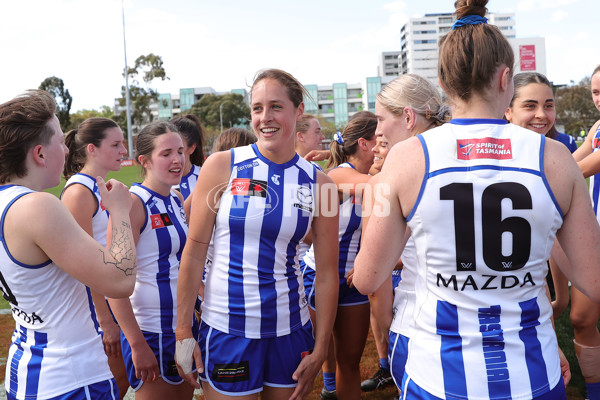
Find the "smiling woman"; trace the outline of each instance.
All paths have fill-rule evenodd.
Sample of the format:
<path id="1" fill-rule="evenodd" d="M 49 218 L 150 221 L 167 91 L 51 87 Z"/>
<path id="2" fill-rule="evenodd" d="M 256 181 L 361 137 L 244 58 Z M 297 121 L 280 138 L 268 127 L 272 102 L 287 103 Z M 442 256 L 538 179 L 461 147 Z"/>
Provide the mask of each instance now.
<path id="1" fill-rule="evenodd" d="M 551 84 L 545 76 L 539 73 L 533 72 L 527 72 L 514 75 L 514 95 L 505 114 L 507 120 L 512 123 L 541 134 L 546 135 L 554 133 L 554 124 L 556 119 L 556 115 L 554 95 Z"/>
<path id="2" fill-rule="evenodd" d="M 246 393 L 245 399 L 256 399 L 260 391 L 263 399 L 304 398 L 312 388 L 312 383 L 325 357 L 334 319 L 337 294 L 337 212 L 327 215 L 321 212 L 325 205 L 337 211 L 331 179 L 295 153 L 296 124 L 302 117 L 304 88 L 292 75 L 280 70 L 263 70 L 256 76 L 251 92 L 252 125 L 259 141 L 254 144 L 212 154 L 203 165 L 193 196 L 189 235 L 181 260 L 180 278 L 178 282 L 177 358 L 180 375 L 195 386 L 199 386 L 192 374 L 192 357 L 200 371 L 206 399 L 227 398 Z M 319 309 L 317 313 L 319 328 L 314 340 L 298 262 L 299 243 L 311 228 L 319 266 L 317 278 Z M 196 296 L 199 290 L 203 295 L 199 348 L 195 342 L 190 325 Z M 202 284 L 203 268 L 211 235 L 214 245 L 212 263 L 206 274 L 206 285 Z M 234 368 L 240 373 L 236 379 L 228 378 L 228 368 Z"/>
<path id="3" fill-rule="evenodd" d="M 187 225 L 183 205 L 183 196 L 172 187 L 181 181 L 185 157 L 183 140 L 174 124 L 158 120 L 146 126 L 138 134 L 135 158 L 142 168 L 144 180 L 141 184 L 134 184 L 130 190 L 133 204 L 130 214 L 138 256 L 139 271 L 136 288 L 130 298 L 109 300 L 122 331 L 121 346 L 129 383 L 136 392 L 137 399 L 191 398 L 193 389 L 177 375 L 174 358 L 175 346 L 174 328 L 176 311 L 175 306 L 179 261 L 187 235 Z"/>

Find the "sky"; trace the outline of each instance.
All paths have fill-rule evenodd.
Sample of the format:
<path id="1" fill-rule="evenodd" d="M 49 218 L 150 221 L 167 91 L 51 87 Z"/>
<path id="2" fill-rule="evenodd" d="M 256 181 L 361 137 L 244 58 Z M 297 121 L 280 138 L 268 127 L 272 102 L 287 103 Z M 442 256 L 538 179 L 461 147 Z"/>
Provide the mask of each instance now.
<path id="1" fill-rule="evenodd" d="M 453 12 L 454 0 L 408 0 L 394 1 L 372 0 L 309 0 L 297 1 L 253 0 L 118 0 L 0 0 L 0 103 L 9 100 L 25 90 L 38 87 L 45 78 L 55 76 L 63 80 L 73 99 L 71 111 L 99 109 L 104 105 L 112 106 L 125 82 L 122 73 L 124 68 L 123 9 L 125 17 L 127 65 L 132 66 L 137 57 L 151 53 L 161 56 L 169 80 L 152 82 L 151 87 L 163 93 L 178 93 L 180 88 L 211 87 L 220 92 L 249 87 L 257 71 L 264 68 L 281 68 L 291 73 L 304 84 L 330 85 L 337 82 L 361 83 L 369 76 L 376 76 L 380 52 L 400 49 L 400 28 L 411 17 L 420 17 L 427 13 Z M 589 75 L 600 62 L 600 45 L 597 40 L 597 19 L 600 15 L 600 0 L 489 0 L 489 12 L 514 12 L 517 37 L 545 37 L 548 78 L 556 84 L 576 82 Z"/>

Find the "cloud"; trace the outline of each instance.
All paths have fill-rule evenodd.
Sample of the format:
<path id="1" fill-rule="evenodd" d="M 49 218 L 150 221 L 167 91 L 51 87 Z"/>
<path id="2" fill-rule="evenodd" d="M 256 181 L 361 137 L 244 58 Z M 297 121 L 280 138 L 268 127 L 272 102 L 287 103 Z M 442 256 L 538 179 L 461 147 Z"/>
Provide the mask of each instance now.
<path id="1" fill-rule="evenodd" d="M 547 35 L 545 38 L 546 50 L 555 49 L 559 49 L 563 47 L 564 45 L 564 37 L 561 35 L 551 34 L 553 35 Z"/>
<path id="2" fill-rule="evenodd" d="M 517 9 L 520 11 L 534 11 L 542 9 L 554 9 L 570 5 L 578 2 L 581 0 L 523 0 L 518 2 Z"/>
<path id="3" fill-rule="evenodd" d="M 551 21 L 553 22 L 557 22 L 565 20 L 565 19 L 568 15 L 568 13 L 566 11 L 562 10 L 556 10 L 558 11 L 554 11 L 551 16 Z"/>

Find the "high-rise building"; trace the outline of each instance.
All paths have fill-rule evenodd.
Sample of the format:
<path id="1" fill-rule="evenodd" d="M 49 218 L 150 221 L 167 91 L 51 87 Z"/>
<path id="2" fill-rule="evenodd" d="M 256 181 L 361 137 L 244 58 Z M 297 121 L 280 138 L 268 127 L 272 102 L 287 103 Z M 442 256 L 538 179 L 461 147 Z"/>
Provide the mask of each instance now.
<path id="1" fill-rule="evenodd" d="M 437 13 L 433 14 L 427 14 L 423 17 L 410 19 L 400 30 L 400 55 L 398 60 L 399 74 L 412 73 L 418 74 L 430 80 L 437 85 L 438 45 L 440 38 L 452 29 L 456 17 L 451 13 Z M 496 25 L 510 41 L 516 37 L 514 13 L 501 14 L 497 13 L 491 13 L 486 16 L 489 24 Z"/>
<path id="2" fill-rule="evenodd" d="M 393 76 L 395 77 L 399 75 L 399 68 L 398 61 L 401 51 L 387 51 L 381 53 L 378 69 L 378 76 L 382 77 L 389 76 Z"/>

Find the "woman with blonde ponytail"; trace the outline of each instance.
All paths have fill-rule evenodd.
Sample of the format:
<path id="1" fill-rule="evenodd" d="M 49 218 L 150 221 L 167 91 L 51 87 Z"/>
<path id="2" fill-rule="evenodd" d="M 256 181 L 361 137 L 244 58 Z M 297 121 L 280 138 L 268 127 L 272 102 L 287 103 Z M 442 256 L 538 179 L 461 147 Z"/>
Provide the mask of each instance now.
<path id="1" fill-rule="evenodd" d="M 392 383 L 393 376 L 403 376 L 407 355 L 408 342 L 411 332 L 411 322 L 415 296 L 414 285 L 416 278 L 417 264 L 413 238 L 409 238 L 400 259 L 391 275 L 377 291 L 369 294 L 371 309 L 371 326 L 379 358 L 379 368 L 372 377 L 362 382 L 360 387 L 364 391 L 371 391 L 382 388 Z M 378 121 L 376 136 L 381 136 L 388 142 L 390 148 L 397 143 L 436 127 L 445 122 L 448 109 L 444 104 L 437 88 L 425 78 L 414 74 L 405 74 L 388 83 L 377 96 L 375 108 Z M 366 226 L 368 218 L 363 218 L 363 231 Z M 406 237 L 410 236 L 410 230 L 406 230 Z M 401 381 L 397 380 L 396 385 L 400 388 Z M 371 202 L 364 201 L 365 207 Z"/>

